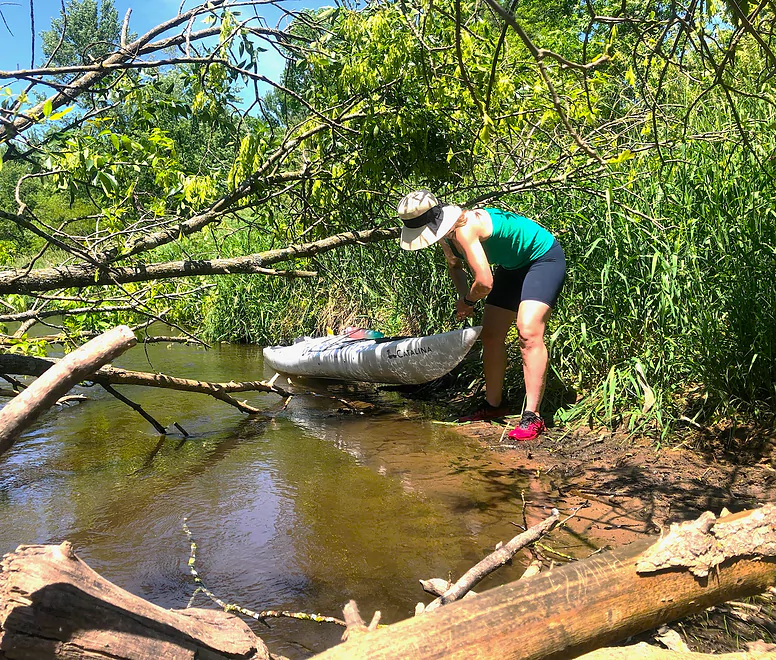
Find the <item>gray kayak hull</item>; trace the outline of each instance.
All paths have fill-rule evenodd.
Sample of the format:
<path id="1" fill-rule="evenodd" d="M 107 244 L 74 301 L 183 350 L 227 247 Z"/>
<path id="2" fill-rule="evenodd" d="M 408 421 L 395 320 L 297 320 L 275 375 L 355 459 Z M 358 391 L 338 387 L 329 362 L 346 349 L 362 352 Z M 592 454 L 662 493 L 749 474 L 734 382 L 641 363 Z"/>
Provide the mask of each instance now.
<path id="1" fill-rule="evenodd" d="M 428 336 L 404 338 L 393 340 L 354 340 L 345 335 L 301 339 L 289 346 L 278 346 L 263 348 L 264 364 L 278 372 L 289 375 L 390 384 L 420 384 L 441 377 L 457 366 L 471 349 L 482 331 L 481 325 Z"/>

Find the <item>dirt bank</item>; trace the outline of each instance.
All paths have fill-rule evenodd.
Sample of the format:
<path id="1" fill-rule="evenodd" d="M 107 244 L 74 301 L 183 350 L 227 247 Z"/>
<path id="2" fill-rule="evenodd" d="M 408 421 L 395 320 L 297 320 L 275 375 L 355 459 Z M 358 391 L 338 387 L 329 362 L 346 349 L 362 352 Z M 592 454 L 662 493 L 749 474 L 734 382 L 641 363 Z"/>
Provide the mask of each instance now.
<path id="1" fill-rule="evenodd" d="M 515 443 L 506 436 L 504 424 L 472 423 L 453 427 L 459 432 L 478 439 L 490 448 L 497 450 L 500 463 L 507 469 L 523 471 L 543 481 L 543 488 L 533 493 L 536 498 L 542 492 L 569 509 L 586 504 L 577 523 L 580 532 L 609 544 L 618 545 L 644 535 L 657 533 L 669 523 L 696 517 L 707 509 L 717 514 L 724 508 L 734 512 L 776 500 L 776 442 L 772 434 L 750 430 L 721 433 L 714 437 L 689 437 L 676 445 L 659 448 L 654 439 L 604 431 L 551 429 L 534 441 Z M 549 478 L 552 491 L 546 494 L 546 483 Z"/>
<path id="2" fill-rule="evenodd" d="M 512 419 L 510 424 L 475 423 L 453 426 L 457 431 L 477 439 L 495 452 L 498 470 L 525 474 L 532 486 L 525 500 L 538 511 L 545 506 L 555 506 L 567 513 L 581 506 L 576 517 L 568 523 L 572 531 L 601 548 L 622 545 L 644 536 L 657 534 L 671 523 L 696 517 L 706 510 L 719 514 L 723 508 L 736 512 L 776 500 L 776 440 L 771 429 L 722 430 L 717 433 L 689 436 L 672 446 L 659 447 L 654 439 L 604 431 L 552 429 L 535 441 L 515 443 L 504 432 L 517 421 Z M 762 639 L 771 643 L 776 641 L 774 595 L 765 595 L 740 606 L 725 605 L 672 625 L 692 650 L 706 652 L 746 649 L 746 642 Z"/>

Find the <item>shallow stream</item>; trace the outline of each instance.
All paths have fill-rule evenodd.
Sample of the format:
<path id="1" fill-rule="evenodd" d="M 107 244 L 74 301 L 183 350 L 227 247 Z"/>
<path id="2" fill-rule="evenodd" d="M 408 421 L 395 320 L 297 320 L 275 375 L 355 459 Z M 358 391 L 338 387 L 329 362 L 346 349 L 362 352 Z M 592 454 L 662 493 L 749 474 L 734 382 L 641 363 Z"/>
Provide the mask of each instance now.
<path id="1" fill-rule="evenodd" d="M 418 415 L 407 401 L 393 393 L 364 388 L 357 396 L 378 406 L 367 414 L 343 413 L 340 401 L 322 396 L 294 396 L 285 410 L 278 396 L 251 392 L 237 396 L 268 413 L 265 419 L 253 419 L 206 395 L 124 386 L 116 388 L 142 405 L 163 424 L 179 423 L 189 434 L 158 435 L 139 415 L 98 387 L 76 389 L 89 400 L 49 411 L 0 460 L 0 553 L 12 552 L 19 544 L 73 542 L 79 556 L 110 581 L 161 606 L 185 608 L 195 588 L 187 567 L 190 546 L 182 527 L 184 516 L 198 545 L 197 567 L 206 585 L 225 601 L 256 610 L 291 610 L 342 617 L 342 606 L 353 597 L 366 620 L 379 608 L 387 624 L 413 615 L 415 603 L 432 599 L 419 588 L 419 578 L 459 576 L 496 546 L 520 532 L 525 477 L 493 469 L 492 454 L 479 443 Z M 249 380 L 265 377 L 259 348 L 247 346 L 221 346 L 208 350 L 177 344 L 137 346 L 115 361 L 116 366 L 212 381 Z M 269 628 L 248 620 L 273 651 L 291 658 L 306 658 L 338 642 L 343 630 L 337 625 L 271 618 Z M 516 579 L 524 567 L 516 563 L 495 573 L 480 589 Z M 193 605 L 213 607 L 200 593 Z"/>

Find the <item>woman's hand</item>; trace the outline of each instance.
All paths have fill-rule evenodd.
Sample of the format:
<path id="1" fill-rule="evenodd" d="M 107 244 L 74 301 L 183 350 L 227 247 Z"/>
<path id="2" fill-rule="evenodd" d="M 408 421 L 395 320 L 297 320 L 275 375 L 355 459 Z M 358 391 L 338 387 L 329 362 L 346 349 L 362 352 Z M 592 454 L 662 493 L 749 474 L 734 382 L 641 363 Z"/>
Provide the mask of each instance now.
<path id="1" fill-rule="evenodd" d="M 461 321 L 473 315 L 474 307 L 464 302 L 464 297 L 460 297 L 457 301 L 456 306 L 456 320 Z"/>

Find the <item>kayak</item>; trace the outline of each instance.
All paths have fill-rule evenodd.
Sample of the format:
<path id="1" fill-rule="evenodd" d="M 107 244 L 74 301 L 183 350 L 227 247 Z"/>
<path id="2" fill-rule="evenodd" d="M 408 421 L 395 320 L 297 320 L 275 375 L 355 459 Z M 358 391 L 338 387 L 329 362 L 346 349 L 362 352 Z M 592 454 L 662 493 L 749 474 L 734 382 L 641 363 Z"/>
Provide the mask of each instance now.
<path id="1" fill-rule="evenodd" d="M 415 384 L 424 383 L 443 376 L 459 364 L 470 350 L 480 334 L 482 326 L 463 328 L 449 332 L 419 337 L 355 339 L 348 334 L 314 338 L 306 337 L 297 339 L 293 345 L 263 348 L 264 364 L 280 373 L 299 376 L 391 384 Z"/>

